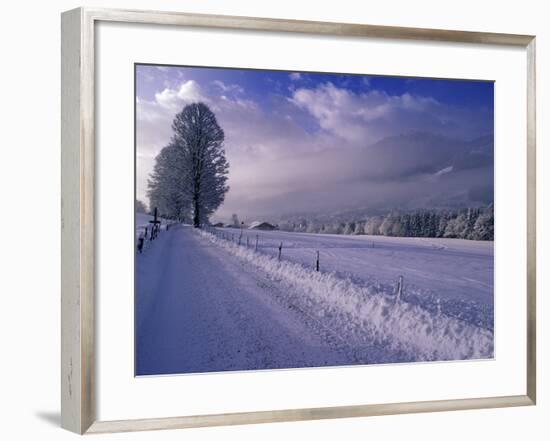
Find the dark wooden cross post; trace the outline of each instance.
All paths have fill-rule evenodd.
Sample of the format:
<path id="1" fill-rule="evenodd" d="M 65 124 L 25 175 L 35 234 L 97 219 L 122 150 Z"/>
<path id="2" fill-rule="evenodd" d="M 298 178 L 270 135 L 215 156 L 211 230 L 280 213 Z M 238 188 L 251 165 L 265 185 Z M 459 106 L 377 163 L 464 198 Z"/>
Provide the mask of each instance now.
<path id="1" fill-rule="evenodd" d="M 150 240 L 153 240 L 156 236 L 157 229 L 159 228 L 161 221 L 158 220 L 158 212 L 157 207 L 155 207 L 154 212 L 154 219 L 149 221 L 149 223 L 152 223 L 151 234 Z"/>

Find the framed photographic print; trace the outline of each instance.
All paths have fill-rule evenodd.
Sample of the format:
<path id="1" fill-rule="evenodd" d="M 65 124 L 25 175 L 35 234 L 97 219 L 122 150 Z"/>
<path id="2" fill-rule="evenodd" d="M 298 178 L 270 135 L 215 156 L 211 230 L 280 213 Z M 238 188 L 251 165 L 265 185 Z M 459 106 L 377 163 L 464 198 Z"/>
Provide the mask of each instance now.
<path id="1" fill-rule="evenodd" d="M 62 425 L 79 434 L 530 405 L 536 401 L 535 204 L 535 40 L 533 36 L 189 14 L 79 8 L 62 15 Z"/>

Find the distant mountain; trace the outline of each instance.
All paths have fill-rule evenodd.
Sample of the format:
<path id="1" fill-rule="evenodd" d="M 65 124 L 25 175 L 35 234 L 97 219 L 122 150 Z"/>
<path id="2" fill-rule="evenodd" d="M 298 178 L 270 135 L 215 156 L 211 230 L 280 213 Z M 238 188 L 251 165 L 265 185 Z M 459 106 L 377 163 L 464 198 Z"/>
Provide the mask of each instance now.
<path id="1" fill-rule="evenodd" d="M 453 165 L 456 170 L 463 169 L 483 167 L 488 166 L 492 166 L 494 162 L 494 139 L 493 135 L 488 135 L 483 137 L 477 138 L 467 143 L 464 150 L 457 152 L 453 160 Z"/>
<path id="2" fill-rule="evenodd" d="M 494 140 L 492 134 L 469 140 L 462 140 L 425 132 L 412 132 L 386 138 L 362 148 L 336 147 L 293 157 L 288 169 L 294 171 L 285 176 L 289 179 L 268 189 L 270 193 L 254 201 L 254 211 L 248 206 L 245 215 L 251 220 L 259 218 L 275 221 L 285 218 L 314 215 L 342 218 L 370 215 L 380 215 L 394 210 L 441 209 L 454 209 L 487 205 L 493 202 L 493 182 Z"/>
<path id="3" fill-rule="evenodd" d="M 449 172 L 466 169 L 485 167 L 493 163 L 493 135 L 488 135 L 469 141 L 464 141 L 426 132 L 414 132 L 407 134 L 389 137 L 367 147 L 362 151 L 357 153 L 356 160 L 364 164 L 363 175 L 366 179 L 386 181 L 392 179 L 404 178 L 422 174 L 435 174 L 445 170 Z"/>

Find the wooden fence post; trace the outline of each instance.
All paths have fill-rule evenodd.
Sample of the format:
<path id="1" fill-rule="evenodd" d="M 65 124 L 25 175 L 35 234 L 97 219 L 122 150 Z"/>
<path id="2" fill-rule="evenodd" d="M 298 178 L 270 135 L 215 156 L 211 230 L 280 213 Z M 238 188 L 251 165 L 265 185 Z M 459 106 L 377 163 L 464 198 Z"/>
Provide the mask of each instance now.
<path id="1" fill-rule="evenodd" d="M 255 249 L 255 251 L 257 251 L 258 245 L 258 234 L 256 234 Z"/>
<path id="2" fill-rule="evenodd" d="M 278 261 L 282 260 L 281 259 L 281 256 L 283 244 L 283 242 L 280 242 L 280 244 L 278 248 Z"/>
<path id="3" fill-rule="evenodd" d="M 396 297 L 396 303 L 398 303 L 402 300 L 401 299 L 403 288 L 403 277 L 404 276 L 400 275 L 398 281 Z"/>
<path id="4" fill-rule="evenodd" d="M 316 270 L 318 273 L 320 269 L 319 252 L 317 249 L 316 256 Z"/>

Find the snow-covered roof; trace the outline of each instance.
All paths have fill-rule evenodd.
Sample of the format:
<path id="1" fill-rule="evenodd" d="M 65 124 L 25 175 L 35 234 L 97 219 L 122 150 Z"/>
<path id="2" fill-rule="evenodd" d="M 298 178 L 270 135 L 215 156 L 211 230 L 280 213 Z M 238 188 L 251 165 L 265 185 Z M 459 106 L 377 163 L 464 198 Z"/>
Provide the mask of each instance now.
<path id="1" fill-rule="evenodd" d="M 263 221 L 254 221 L 249 225 L 248 229 L 274 229 L 277 228 L 273 225 L 267 222 Z"/>

